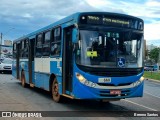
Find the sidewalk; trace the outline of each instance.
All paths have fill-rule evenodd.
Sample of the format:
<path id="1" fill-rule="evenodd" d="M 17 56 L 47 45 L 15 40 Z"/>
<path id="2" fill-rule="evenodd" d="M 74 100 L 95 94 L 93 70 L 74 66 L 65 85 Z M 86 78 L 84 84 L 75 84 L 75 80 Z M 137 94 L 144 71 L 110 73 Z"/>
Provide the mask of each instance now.
<path id="1" fill-rule="evenodd" d="M 160 80 L 151 79 L 149 78 L 145 78 L 145 80 L 153 81 L 156 82 L 160 83 Z"/>

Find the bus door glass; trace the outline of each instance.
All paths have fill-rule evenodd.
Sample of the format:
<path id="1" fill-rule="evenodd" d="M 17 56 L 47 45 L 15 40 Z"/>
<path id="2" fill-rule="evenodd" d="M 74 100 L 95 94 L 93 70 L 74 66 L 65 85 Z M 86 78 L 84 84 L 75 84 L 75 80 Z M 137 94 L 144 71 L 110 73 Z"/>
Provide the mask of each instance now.
<path id="1" fill-rule="evenodd" d="M 72 37 L 73 39 L 72 35 L 73 27 L 66 27 L 68 28 L 64 28 L 64 36 L 63 51 L 63 93 L 66 94 L 70 95 L 70 94 L 72 91 L 72 81 L 73 67 L 72 52 Z"/>

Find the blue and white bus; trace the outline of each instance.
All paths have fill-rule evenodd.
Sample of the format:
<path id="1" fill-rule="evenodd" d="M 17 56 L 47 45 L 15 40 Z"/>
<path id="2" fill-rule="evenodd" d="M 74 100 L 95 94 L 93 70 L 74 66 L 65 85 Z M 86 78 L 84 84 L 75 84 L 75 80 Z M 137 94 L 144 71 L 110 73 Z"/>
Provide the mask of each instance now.
<path id="1" fill-rule="evenodd" d="M 143 45 L 144 23 L 142 19 L 133 16 L 121 14 L 104 12 L 83 12 L 79 13 L 76 13 L 59 21 L 34 32 L 33 32 L 14 41 L 13 46 L 13 69 L 12 73 L 15 78 L 19 79 L 24 87 L 28 84 L 31 87 L 37 87 L 51 92 L 54 101 L 59 102 L 63 96 L 74 99 L 85 99 L 106 100 L 110 101 L 113 100 L 117 100 L 134 97 L 143 97 L 143 91 L 144 80 L 143 75 Z"/>

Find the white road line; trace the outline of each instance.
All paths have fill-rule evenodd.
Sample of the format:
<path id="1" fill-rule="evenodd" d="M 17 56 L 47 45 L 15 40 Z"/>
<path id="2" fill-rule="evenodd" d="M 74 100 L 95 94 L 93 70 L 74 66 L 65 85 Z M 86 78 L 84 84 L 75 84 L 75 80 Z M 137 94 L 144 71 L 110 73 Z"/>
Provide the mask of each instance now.
<path id="1" fill-rule="evenodd" d="M 124 101 L 137 105 L 148 109 L 154 111 L 159 111 L 157 110 L 146 106 L 133 102 L 128 100 L 124 100 Z"/>
<path id="2" fill-rule="evenodd" d="M 160 98 L 160 97 L 147 92 L 147 94 L 145 91 L 144 93 L 152 96 L 158 98 Z"/>

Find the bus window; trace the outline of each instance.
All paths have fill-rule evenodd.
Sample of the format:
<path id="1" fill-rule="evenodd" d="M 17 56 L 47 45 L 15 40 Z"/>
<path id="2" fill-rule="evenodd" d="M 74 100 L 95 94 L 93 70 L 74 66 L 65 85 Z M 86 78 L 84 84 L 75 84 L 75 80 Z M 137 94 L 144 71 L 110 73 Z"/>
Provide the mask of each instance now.
<path id="1" fill-rule="evenodd" d="M 24 49 L 24 42 L 26 41 L 22 41 L 21 44 L 21 49 Z"/>
<path id="2" fill-rule="evenodd" d="M 17 54 L 16 47 L 16 43 L 14 43 L 13 46 L 13 58 L 16 59 L 16 52 Z"/>
<path id="3" fill-rule="evenodd" d="M 44 38 L 43 51 L 43 56 L 49 56 L 50 54 L 50 31 L 49 31 L 45 33 L 44 34 Z"/>
<path id="4" fill-rule="evenodd" d="M 25 40 L 24 53 L 24 57 L 28 58 L 28 40 Z"/>
<path id="5" fill-rule="evenodd" d="M 16 43 L 14 43 L 13 48 L 14 52 L 16 49 Z"/>
<path id="6" fill-rule="evenodd" d="M 61 28 L 59 27 L 57 28 L 55 28 L 53 34 L 52 33 L 52 38 L 54 38 L 52 42 L 51 43 L 51 56 L 59 56 L 60 55 L 61 45 Z"/>
<path id="7" fill-rule="evenodd" d="M 49 31 L 45 33 L 44 37 L 45 39 L 44 40 L 44 44 L 50 43 L 50 31 Z"/>
<path id="8" fill-rule="evenodd" d="M 60 48 L 60 42 L 56 43 L 52 43 L 51 46 L 51 56 L 58 55 L 60 55 L 60 50 L 61 46 Z"/>
<path id="9" fill-rule="evenodd" d="M 54 41 L 60 41 L 61 39 L 61 28 L 59 27 L 55 29 L 54 32 Z"/>
<path id="10" fill-rule="evenodd" d="M 28 40 L 23 40 L 21 43 L 21 58 L 27 58 L 28 56 Z"/>
<path id="11" fill-rule="evenodd" d="M 35 53 L 36 57 L 41 57 L 42 55 L 42 34 L 40 34 L 37 36 L 36 45 L 36 55 Z"/>
<path id="12" fill-rule="evenodd" d="M 42 34 L 39 34 L 37 38 L 37 44 L 35 45 L 40 46 L 42 45 Z"/>

